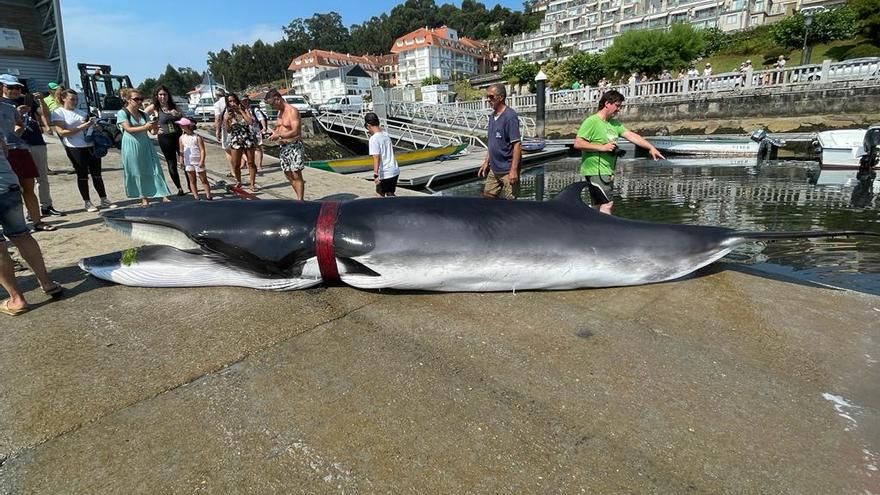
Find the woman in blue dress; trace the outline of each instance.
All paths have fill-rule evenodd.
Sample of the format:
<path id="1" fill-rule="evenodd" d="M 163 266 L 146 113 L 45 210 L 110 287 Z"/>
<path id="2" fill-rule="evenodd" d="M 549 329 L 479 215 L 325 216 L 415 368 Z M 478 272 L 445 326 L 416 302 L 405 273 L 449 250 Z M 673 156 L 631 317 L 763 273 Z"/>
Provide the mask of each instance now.
<path id="1" fill-rule="evenodd" d="M 162 198 L 162 202 L 169 202 L 170 191 L 166 184 L 163 172 L 158 160 L 148 133 L 156 134 L 157 124 L 151 121 L 141 109 L 141 105 L 144 99 L 141 93 L 136 90 L 124 88 L 121 95 L 126 102 L 125 107 L 117 113 L 117 124 L 124 133 L 121 145 L 121 151 L 124 176 L 124 182 L 126 193 L 129 198 L 140 198 L 142 207 L 149 206 L 149 198 Z"/>

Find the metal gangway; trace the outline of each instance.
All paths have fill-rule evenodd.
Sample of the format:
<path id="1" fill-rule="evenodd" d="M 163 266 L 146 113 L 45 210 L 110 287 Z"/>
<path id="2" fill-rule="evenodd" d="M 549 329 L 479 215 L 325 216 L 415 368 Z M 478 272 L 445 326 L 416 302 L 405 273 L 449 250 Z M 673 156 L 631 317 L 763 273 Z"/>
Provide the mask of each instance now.
<path id="1" fill-rule="evenodd" d="M 487 108 L 474 109 L 451 105 L 441 105 L 410 101 L 388 100 L 387 105 L 388 114 L 397 118 L 406 119 L 422 125 L 437 127 L 465 132 L 476 135 L 486 135 L 488 128 L 488 117 L 491 110 Z M 519 115 L 520 133 L 526 137 L 535 137 L 537 132 L 534 118 Z"/>
<path id="2" fill-rule="evenodd" d="M 450 146 L 466 143 L 471 148 L 477 147 L 487 149 L 486 144 L 479 137 L 450 130 L 439 129 L 429 126 L 388 118 L 384 120 L 383 127 L 391 139 L 394 146 L 400 147 L 402 143 L 408 143 L 416 149 L 421 149 Z M 364 118 L 363 113 L 325 113 L 318 116 L 316 120 L 325 132 L 352 137 L 368 142 L 369 137 L 363 124 Z"/>

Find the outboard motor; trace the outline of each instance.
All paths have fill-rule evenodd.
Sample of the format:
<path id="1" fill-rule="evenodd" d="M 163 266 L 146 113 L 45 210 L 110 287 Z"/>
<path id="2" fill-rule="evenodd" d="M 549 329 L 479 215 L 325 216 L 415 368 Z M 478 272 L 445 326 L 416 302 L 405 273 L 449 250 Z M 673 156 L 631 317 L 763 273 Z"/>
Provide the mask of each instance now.
<path id="1" fill-rule="evenodd" d="M 780 140 L 770 138 L 765 128 L 758 128 L 750 135 L 750 139 L 755 142 L 759 143 L 758 156 L 758 164 L 771 160 L 776 160 L 778 157 L 778 151 L 780 147 L 784 146 L 784 142 Z"/>
<path id="2" fill-rule="evenodd" d="M 880 165 L 880 125 L 872 125 L 867 131 L 864 138 L 862 148 L 863 153 L 860 158 L 859 167 L 856 177 L 857 183 L 853 190 L 851 198 L 851 206 L 861 208 L 867 206 L 870 202 L 873 195 L 873 184 L 876 177 L 876 172 L 874 169 Z"/>

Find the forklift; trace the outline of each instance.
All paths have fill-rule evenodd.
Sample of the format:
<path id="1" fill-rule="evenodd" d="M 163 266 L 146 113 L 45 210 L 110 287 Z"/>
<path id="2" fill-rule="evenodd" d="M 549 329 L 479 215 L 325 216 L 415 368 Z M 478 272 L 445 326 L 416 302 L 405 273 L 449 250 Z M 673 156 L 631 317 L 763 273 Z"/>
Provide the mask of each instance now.
<path id="1" fill-rule="evenodd" d="M 123 108 L 124 103 L 119 93 L 122 88 L 133 88 L 129 75 L 116 75 L 112 74 L 110 65 L 79 63 L 77 65 L 80 75 L 82 87 L 89 113 L 100 119 L 115 123 L 117 112 Z"/>

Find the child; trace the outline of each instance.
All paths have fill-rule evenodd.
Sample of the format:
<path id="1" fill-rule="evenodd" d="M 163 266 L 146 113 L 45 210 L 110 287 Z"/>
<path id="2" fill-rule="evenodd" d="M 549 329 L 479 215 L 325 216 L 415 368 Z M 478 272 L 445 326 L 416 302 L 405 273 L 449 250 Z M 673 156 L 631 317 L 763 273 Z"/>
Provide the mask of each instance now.
<path id="1" fill-rule="evenodd" d="M 183 133 L 179 139 L 179 154 L 183 157 L 181 161 L 184 165 L 188 180 L 190 191 L 195 199 L 199 200 L 196 178 L 196 173 L 204 188 L 207 200 L 212 200 L 212 194 L 207 178 L 205 166 L 205 147 L 203 139 L 194 133 L 194 123 L 185 117 L 175 122 L 182 128 Z"/>
<path id="2" fill-rule="evenodd" d="M 378 116 L 374 113 L 366 113 L 365 118 L 365 125 L 370 135 L 369 142 L 369 154 L 373 156 L 373 169 L 377 195 L 381 197 L 394 197 L 399 175 L 399 168 L 393 151 L 393 147 L 390 139 L 386 132 L 382 131 Z"/>

